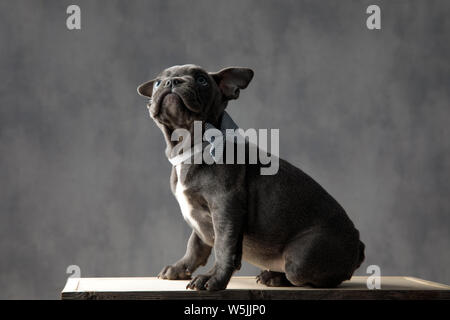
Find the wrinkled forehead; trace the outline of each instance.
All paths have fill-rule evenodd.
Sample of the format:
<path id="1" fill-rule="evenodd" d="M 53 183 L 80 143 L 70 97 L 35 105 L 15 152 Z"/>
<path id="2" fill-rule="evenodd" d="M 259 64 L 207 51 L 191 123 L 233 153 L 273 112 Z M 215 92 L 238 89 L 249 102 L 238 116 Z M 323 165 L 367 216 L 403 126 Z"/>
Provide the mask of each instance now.
<path id="1" fill-rule="evenodd" d="M 164 70 L 164 71 L 160 73 L 159 77 L 173 77 L 177 76 L 194 75 L 201 73 L 202 73 L 206 74 L 207 72 L 199 66 L 191 64 L 187 64 L 189 65 L 179 65 L 173 66 Z"/>

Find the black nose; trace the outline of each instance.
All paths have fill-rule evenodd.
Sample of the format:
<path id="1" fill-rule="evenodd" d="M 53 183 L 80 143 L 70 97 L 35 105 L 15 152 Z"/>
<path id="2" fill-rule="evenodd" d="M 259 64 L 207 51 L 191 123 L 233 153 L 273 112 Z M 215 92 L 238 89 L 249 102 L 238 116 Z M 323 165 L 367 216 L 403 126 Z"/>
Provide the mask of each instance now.
<path id="1" fill-rule="evenodd" d="M 166 80 L 164 86 L 167 87 L 172 87 L 172 88 L 182 83 L 183 81 L 182 79 L 178 78 L 174 78 Z"/>

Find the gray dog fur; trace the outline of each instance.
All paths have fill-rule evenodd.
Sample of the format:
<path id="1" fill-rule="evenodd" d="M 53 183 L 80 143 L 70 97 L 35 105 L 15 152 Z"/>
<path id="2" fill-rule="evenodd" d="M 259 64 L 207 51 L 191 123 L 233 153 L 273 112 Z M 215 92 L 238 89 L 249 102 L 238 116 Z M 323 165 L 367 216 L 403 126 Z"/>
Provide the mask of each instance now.
<path id="1" fill-rule="evenodd" d="M 184 218 L 193 230 L 188 242 L 186 253 L 180 260 L 164 268 L 158 276 L 164 279 L 190 279 L 193 272 L 201 265 L 205 265 L 213 247 L 215 254 L 215 264 L 207 274 L 194 276 L 186 288 L 201 290 L 218 290 L 225 289 L 234 271 L 239 269 L 242 259 L 263 269 L 256 280 L 268 286 L 294 285 L 298 286 L 333 287 L 350 278 L 364 259 L 364 245 L 359 238 L 359 233 L 343 209 L 334 198 L 307 174 L 280 158 L 278 173 L 274 175 L 260 175 L 260 164 L 183 164 L 173 167 L 170 181 L 172 190 L 180 205 Z M 240 90 L 246 88 L 253 77 L 253 71 L 246 68 L 227 68 L 215 73 L 209 73 L 194 64 L 167 68 L 155 78 L 138 87 L 138 93 L 151 99 L 148 106 L 151 117 L 162 131 L 167 144 L 166 156 L 173 158 L 176 144 L 184 142 L 171 141 L 170 136 L 175 129 L 182 128 L 189 130 L 193 134 L 193 121 L 209 122 L 218 128 L 229 100 L 238 98 Z M 182 174 L 185 178 L 179 181 Z"/>

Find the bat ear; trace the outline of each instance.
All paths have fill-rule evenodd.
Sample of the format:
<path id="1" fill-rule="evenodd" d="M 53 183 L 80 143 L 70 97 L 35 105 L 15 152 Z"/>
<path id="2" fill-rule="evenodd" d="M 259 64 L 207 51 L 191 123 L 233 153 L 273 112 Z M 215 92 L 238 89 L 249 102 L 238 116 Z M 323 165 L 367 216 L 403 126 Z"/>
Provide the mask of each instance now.
<path id="1" fill-rule="evenodd" d="M 252 79 L 254 74 L 253 70 L 247 68 L 233 67 L 229 67 L 214 73 L 210 73 L 210 76 L 215 80 L 221 91 L 226 100 L 236 99 L 239 97 L 240 89 L 245 89 L 248 85 Z"/>
<path id="2" fill-rule="evenodd" d="M 152 97 L 153 87 L 154 81 L 156 80 L 151 80 L 138 86 L 137 91 L 141 96 L 144 96 L 150 98 Z"/>

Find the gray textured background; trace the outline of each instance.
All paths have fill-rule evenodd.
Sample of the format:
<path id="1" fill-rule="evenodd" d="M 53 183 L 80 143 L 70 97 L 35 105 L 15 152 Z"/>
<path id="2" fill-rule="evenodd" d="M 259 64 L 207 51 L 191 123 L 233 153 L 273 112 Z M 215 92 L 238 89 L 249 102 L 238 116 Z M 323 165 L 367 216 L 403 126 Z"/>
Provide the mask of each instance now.
<path id="1" fill-rule="evenodd" d="M 68 31 L 65 26 L 66 8 L 73 1 L 12 1 L 0 0 L 0 298 L 57 298 L 66 280 L 66 267 L 71 264 L 80 265 L 82 276 L 151 276 L 183 254 L 189 231 L 169 190 L 168 177 L 171 168 L 163 153 L 164 145 L 161 133 L 149 119 L 144 100 L 136 95 L 136 86 L 172 64 L 197 63 L 212 71 L 233 64 L 255 69 L 254 81 L 228 109 L 242 128 L 280 128 L 280 155 L 309 173 L 342 204 L 359 229 L 367 248 L 367 259 L 357 274 L 364 274 L 368 264 L 379 264 L 384 275 L 412 275 L 450 284 L 449 226 L 450 218 L 450 106 L 450 3 L 446 1 L 174 1 L 74 1 L 82 8 L 82 31 Z M 382 7 L 382 31 L 368 31 L 365 26 L 365 8 L 375 2 Z M 256 274 L 257 269 L 246 264 L 240 274 Z"/>

